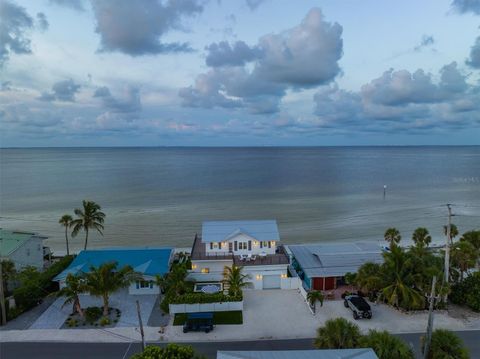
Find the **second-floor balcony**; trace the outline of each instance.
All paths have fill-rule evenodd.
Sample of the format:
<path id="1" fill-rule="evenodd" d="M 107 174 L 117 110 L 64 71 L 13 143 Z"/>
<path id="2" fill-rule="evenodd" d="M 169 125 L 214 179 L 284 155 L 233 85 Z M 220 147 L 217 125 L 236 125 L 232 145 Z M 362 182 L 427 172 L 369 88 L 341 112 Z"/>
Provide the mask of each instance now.
<path id="1" fill-rule="evenodd" d="M 192 249 L 191 256 L 191 260 L 233 260 L 233 263 L 237 266 L 267 265 L 274 265 L 289 264 L 289 258 L 284 249 L 281 245 L 277 247 L 275 254 L 268 254 L 264 255 L 258 254 L 249 254 L 237 255 L 232 252 L 207 252 L 205 243 L 202 242 L 200 237 L 196 235 Z"/>

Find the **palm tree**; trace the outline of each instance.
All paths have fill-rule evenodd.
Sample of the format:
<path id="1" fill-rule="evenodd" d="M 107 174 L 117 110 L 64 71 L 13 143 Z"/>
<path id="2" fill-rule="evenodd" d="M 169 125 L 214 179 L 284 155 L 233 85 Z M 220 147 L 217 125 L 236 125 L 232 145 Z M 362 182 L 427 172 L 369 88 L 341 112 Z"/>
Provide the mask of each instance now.
<path id="1" fill-rule="evenodd" d="M 316 303 L 317 301 L 320 302 L 320 305 L 322 308 L 324 300 L 324 296 L 322 292 L 317 290 L 312 290 L 307 293 L 307 300 L 308 300 L 311 307 L 313 307 L 313 310 L 315 314 L 316 312 Z"/>
<path id="2" fill-rule="evenodd" d="M 141 275 L 133 271 L 132 267 L 126 266 L 118 270 L 117 269 L 117 262 L 109 262 L 97 267 L 90 267 L 90 272 L 86 275 L 88 291 L 91 295 L 95 296 L 102 297 L 103 301 L 103 315 L 108 317 L 109 301 L 109 295 L 118 290 L 127 287 L 131 282 L 142 279 Z"/>
<path id="3" fill-rule="evenodd" d="M 421 247 L 423 248 L 428 247 L 431 242 L 432 239 L 427 229 L 423 227 L 419 227 L 413 232 L 412 239 L 415 244 L 417 247 Z"/>
<path id="4" fill-rule="evenodd" d="M 177 264 L 176 263 L 172 268 L 170 272 L 166 275 L 165 279 L 165 283 L 158 283 L 165 286 L 165 288 L 174 293 L 178 295 L 184 294 L 187 290 L 187 281 L 185 280 L 188 273 L 186 263 Z"/>
<path id="5" fill-rule="evenodd" d="M 350 286 L 352 291 L 353 291 L 353 285 L 355 284 L 356 280 L 356 273 L 348 272 L 344 274 L 344 277 L 345 283 Z"/>
<path id="6" fill-rule="evenodd" d="M 224 276 L 224 281 L 229 287 L 229 294 L 232 296 L 240 296 L 242 293 L 242 289 L 249 286 L 251 284 L 247 281 L 249 276 L 242 273 L 243 267 L 233 265 L 232 267 L 225 266 L 223 274 Z"/>
<path id="7" fill-rule="evenodd" d="M 392 247 L 396 245 L 400 242 L 401 238 L 400 232 L 395 228 L 388 228 L 385 233 L 384 236 L 385 242 L 386 240 L 389 244 L 391 248 Z"/>
<path id="8" fill-rule="evenodd" d="M 62 307 L 70 303 L 73 303 L 72 313 L 76 312 L 83 318 L 84 314 L 80 302 L 79 295 L 87 291 L 87 284 L 84 276 L 78 275 L 68 274 L 66 278 L 66 286 L 56 293 L 56 297 L 66 297 Z"/>
<path id="9" fill-rule="evenodd" d="M 382 289 L 382 295 L 389 304 L 398 307 L 406 309 L 416 309 L 424 307 L 424 295 L 414 287 L 415 282 L 419 279 L 419 274 L 414 270 L 411 259 L 399 246 L 393 246 L 390 252 L 383 253 L 384 259 L 384 263 L 382 266 L 382 272 L 384 276 L 384 282 L 389 284 Z"/>
<path id="10" fill-rule="evenodd" d="M 450 229 L 450 237 L 452 240 L 459 234 L 457 226 L 455 224 L 451 224 Z M 443 226 L 444 234 L 446 236 L 447 236 L 448 226 L 446 225 Z"/>
<path id="11" fill-rule="evenodd" d="M 405 342 L 386 331 L 370 330 L 367 335 L 360 338 L 359 347 L 372 348 L 378 357 L 380 359 L 389 359 L 393 358 L 400 359 L 414 359 L 415 357 L 412 350 Z"/>
<path id="12" fill-rule="evenodd" d="M 319 349 L 344 349 L 355 348 L 357 347 L 361 336 L 359 327 L 343 318 L 338 318 L 336 319 L 331 319 L 326 321 L 324 326 L 317 329 L 317 336 L 314 341 L 315 347 Z"/>
<path id="13" fill-rule="evenodd" d="M 461 238 L 460 241 L 466 241 L 471 243 L 476 249 L 480 250 L 480 230 L 473 230 L 464 233 Z"/>
<path id="14" fill-rule="evenodd" d="M 452 265 L 457 268 L 460 272 L 460 280 L 463 280 L 465 272 L 470 268 L 474 268 L 478 260 L 479 256 L 479 251 L 475 248 L 471 242 L 463 241 L 459 241 L 454 244 L 451 249 Z"/>
<path id="15" fill-rule="evenodd" d="M 86 250 L 88 242 L 89 229 L 94 229 L 98 231 L 102 236 L 103 234 L 105 214 L 101 211 L 101 207 L 96 202 L 83 200 L 83 209 L 78 208 L 74 210 L 74 214 L 78 217 L 72 221 L 71 225 L 73 228 L 72 237 L 76 237 L 80 230 L 84 230 L 86 234 L 85 241 L 84 250 Z"/>
<path id="16" fill-rule="evenodd" d="M 68 234 L 67 229 L 70 227 L 73 220 L 72 216 L 68 214 L 65 214 L 60 218 L 59 223 L 60 224 L 65 227 L 65 233 L 66 245 L 66 249 L 67 257 L 69 254 L 69 249 Z"/>
<path id="17" fill-rule="evenodd" d="M 359 289 L 367 293 L 373 294 L 378 291 L 382 288 L 383 282 L 381 276 L 381 265 L 371 262 L 367 262 L 360 267 L 358 271 L 355 279 L 355 283 Z"/>
<path id="18" fill-rule="evenodd" d="M 467 350 L 462 341 L 457 335 L 450 331 L 445 329 L 436 329 L 432 334 L 429 352 L 427 358 L 430 359 L 442 358 L 449 359 L 469 359 L 470 357 Z M 424 347 L 424 343 L 422 343 L 422 347 Z"/>

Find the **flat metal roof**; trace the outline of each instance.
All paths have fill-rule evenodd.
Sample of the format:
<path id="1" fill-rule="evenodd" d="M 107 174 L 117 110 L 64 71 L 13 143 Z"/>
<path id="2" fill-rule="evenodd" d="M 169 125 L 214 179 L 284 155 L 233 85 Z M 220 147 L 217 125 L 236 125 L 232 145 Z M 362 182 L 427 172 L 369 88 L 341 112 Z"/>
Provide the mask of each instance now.
<path id="1" fill-rule="evenodd" d="M 208 243 L 211 242 L 221 242 L 240 234 L 244 234 L 260 241 L 279 241 L 280 239 L 276 220 L 241 220 L 239 221 L 205 221 L 202 225 L 202 242 Z"/>
<path id="2" fill-rule="evenodd" d="M 295 350 L 273 351 L 217 351 L 217 359 L 295 359 L 299 358 L 306 359 L 379 359 L 372 348 L 362 348 L 360 349 L 338 349 L 316 350 Z"/>
<path id="3" fill-rule="evenodd" d="M 324 277 L 343 276 L 348 272 L 356 272 L 361 265 L 368 262 L 383 263 L 383 250 L 382 246 L 374 242 L 356 242 L 354 243 L 324 244 L 315 244 L 293 245 L 288 246 L 294 257 L 306 275 L 311 278 L 316 277 Z"/>

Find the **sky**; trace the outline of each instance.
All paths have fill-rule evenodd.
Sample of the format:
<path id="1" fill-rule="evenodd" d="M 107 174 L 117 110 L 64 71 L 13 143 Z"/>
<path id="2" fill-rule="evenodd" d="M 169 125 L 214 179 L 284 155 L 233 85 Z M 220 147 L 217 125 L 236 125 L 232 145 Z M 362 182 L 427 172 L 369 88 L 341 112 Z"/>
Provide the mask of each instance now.
<path id="1" fill-rule="evenodd" d="M 226 146 L 381 145 L 480 145 L 480 0 L 375 1 L 371 0 L 306 1 L 300 0 L 34 0 L 0 0 L 0 147 L 108 146 Z"/>

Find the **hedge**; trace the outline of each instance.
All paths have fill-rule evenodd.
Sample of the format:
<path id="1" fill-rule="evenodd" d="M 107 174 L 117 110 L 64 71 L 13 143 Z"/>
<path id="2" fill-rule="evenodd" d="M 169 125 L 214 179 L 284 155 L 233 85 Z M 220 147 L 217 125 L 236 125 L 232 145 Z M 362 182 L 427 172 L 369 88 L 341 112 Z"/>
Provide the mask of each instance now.
<path id="1" fill-rule="evenodd" d="M 462 282 L 455 284 L 452 288 L 451 294 L 449 297 L 452 302 L 459 305 L 466 305 L 471 309 L 475 311 L 480 312 L 480 272 L 475 272 L 465 278 Z"/>
<path id="2" fill-rule="evenodd" d="M 202 304 L 207 303 L 230 302 L 237 302 L 243 300 L 243 295 L 233 296 L 226 295 L 222 293 L 209 294 L 198 292 L 193 293 L 188 293 L 181 295 L 176 296 L 170 299 L 169 302 L 171 304 L 193 304 L 200 303 Z"/>

